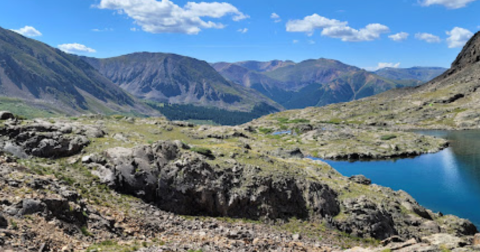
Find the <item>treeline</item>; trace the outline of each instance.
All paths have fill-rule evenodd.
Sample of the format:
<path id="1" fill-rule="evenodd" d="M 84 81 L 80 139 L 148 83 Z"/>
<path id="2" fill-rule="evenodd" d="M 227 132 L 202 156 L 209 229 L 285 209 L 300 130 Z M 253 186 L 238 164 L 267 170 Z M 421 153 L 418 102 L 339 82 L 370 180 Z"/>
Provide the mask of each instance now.
<path id="1" fill-rule="evenodd" d="M 278 111 L 273 107 L 266 104 L 257 105 L 251 112 L 245 112 L 231 111 L 208 107 L 201 107 L 192 105 L 172 104 L 164 104 L 149 102 L 147 102 L 148 105 L 159 111 L 170 120 L 179 120 L 183 121 L 192 120 L 199 120 L 212 121 L 221 125 L 239 125 L 260 117 Z"/>

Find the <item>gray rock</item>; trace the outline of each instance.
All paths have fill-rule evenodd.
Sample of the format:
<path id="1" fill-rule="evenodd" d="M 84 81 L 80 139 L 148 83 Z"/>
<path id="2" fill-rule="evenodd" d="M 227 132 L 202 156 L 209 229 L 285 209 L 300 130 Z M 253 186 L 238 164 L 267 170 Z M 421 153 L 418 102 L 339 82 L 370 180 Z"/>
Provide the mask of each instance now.
<path id="1" fill-rule="evenodd" d="M 28 158 L 28 154 L 26 153 L 25 152 L 23 148 L 9 141 L 7 141 L 4 146 L 3 149 L 4 151 L 13 155 L 18 158 L 20 158 L 24 159 Z"/>
<path id="2" fill-rule="evenodd" d="M 44 205 L 41 201 L 30 199 L 24 199 L 23 201 L 22 208 L 19 213 L 21 215 L 25 215 L 34 214 L 40 212 L 42 212 L 45 208 L 45 203 Z"/>
<path id="3" fill-rule="evenodd" d="M 480 245 L 480 233 L 479 233 L 475 234 L 475 235 L 473 239 L 472 245 Z"/>
<path id="4" fill-rule="evenodd" d="M 442 245 L 446 247 L 448 249 L 452 249 L 457 247 L 461 247 L 467 244 L 466 243 L 463 239 L 462 239 L 449 234 L 439 233 L 441 234 L 435 234 L 425 237 L 421 238 L 422 242 L 427 243 L 431 245 L 435 245 L 439 246 Z"/>
<path id="5" fill-rule="evenodd" d="M 271 155 L 283 158 L 303 158 L 305 157 L 301 150 L 298 148 L 297 148 L 290 150 L 285 150 L 282 148 L 280 148 L 270 153 Z"/>
<path id="6" fill-rule="evenodd" d="M 369 185 L 371 184 L 371 180 L 367 178 L 363 175 L 356 175 L 352 176 L 348 179 L 356 183 L 365 185 Z"/>
<path id="7" fill-rule="evenodd" d="M 1 214 L 0 215 L 0 228 L 2 229 L 6 229 L 8 226 L 8 222 L 6 218 Z"/>
<path id="8" fill-rule="evenodd" d="M 15 118 L 15 117 L 11 112 L 5 111 L 0 111 L 0 120 L 16 119 Z"/>
<path id="9" fill-rule="evenodd" d="M 333 225 L 339 229 L 348 233 L 350 233 L 356 236 L 369 236 L 378 239 L 385 239 L 394 235 L 398 235 L 398 231 L 397 231 L 391 214 L 385 211 L 379 206 L 365 196 L 360 196 L 359 198 L 347 199 L 342 202 L 345 209 L 344 212 L 348 217 L 343 220 L 334 220 Z"/>
<path id="10" fill-rule="evenodd" d="M 317 182 L 305 181 L 298 181 L 292 177 L 269 177 L 259 176 L 261 169 L 253 167 L 238 167 L 232 163 L 232 168 L 225 171 L 216 171 L 200 156 L 188 151 L 183 153 L 174 142 L 156 142 L 153 146 L 144 145 L 130 149 L 115 148 L 108 150 L 104 153 L 107 162 L 106 169 L 110 169 L 115 179 L 103 179 L 104 175 L 93 172 L 105 181 L 113 183 L 113 188 L 120 192 L 134 195 L 154 204 L 162 209 L 180 214 L 240 217 L 255 219 L 266 217 L 274 219 L 279 218 L 287 219 L 292 217 L 305 218 L 309 216 L 310 210 L 319 217 L 336 215 L 341 211 L 334 192 L 327 186 Z M 238 179 L 243 177 L 254 179 Z"/>
<path id="11" fill-rule="evenodd" d="M 40 121 L 34 121 L 36 122 L 19 125 L 13 124 L 6 124 L 5 127 L 0 130 L 0 133 L 8 139 L 2 149 L 20 158 L 26 158 L 31 155 L 32 156 L 47 158 L 54 158 L 67 157 L 78 153 L 91 142 L 82 134 L 72 135 L 64 135 L 72 130 L 70 124 L 52 124 L 48 122 Z"/>

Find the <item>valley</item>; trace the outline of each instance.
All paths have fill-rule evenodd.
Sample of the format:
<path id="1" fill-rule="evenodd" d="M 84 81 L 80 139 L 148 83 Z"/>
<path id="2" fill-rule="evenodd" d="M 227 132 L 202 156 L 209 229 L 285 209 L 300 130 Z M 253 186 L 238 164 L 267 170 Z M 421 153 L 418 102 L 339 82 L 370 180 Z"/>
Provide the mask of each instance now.
<path id="1" fill-rule="evenodd" d="M 75 14 L 90 13 L 93 18 L 77 23 L 123 24 L 114 28 L 71 28 L 79 34 L 58 35 L 64 24 L 40 32 L 30 25 L 20 29 L 0 29 L 0 251 L 171 252 L 257 251 L 380 252 L 449 252 L 480 251 L 480 171 L 479 149 L 480 135 L 480 35 L 459 27 L 445 32 L 447 38 L 425 33 L 393 32 L 398 28 L 371 22 L 361 29 L 341 19 L 355 10 L 341 10 L 342 1 L 325 5 L 337 20 L 314 14 L 298 19 L 283 12 L 268 13 L 262 21 L 255 12 L 245 13 L 231 3 L 206 2 L 177 5 L 171 0 L 146 0 L 126 1 L 100 0 Z M 407 66 L 440 61 L 442 44 L 450 49 L 463 47 L 449 69 L 438 67 L 401 67 L 397 59 L 412 51 Z M 286 35 L 265 33 L 248 23 L 265 24 L 266 20 L 273 26 L 284 22 Z M 241 60 L 245 58 L 271 59 L 273 49 L 282 57 L 293 56 L 295 60 Z M 78 43 L 64 44 L 65 37 L 100 45 L 94 49 Z M 342 59 L 363 64 L 363 68 L 325 57 L 337 54 Z M 447 6 L 447 12 L 454 12 L 476 1 Z M 364 3 L 360 17 L 390 17 L 364 10 Z M 419 1 L 416 5 L 402 8 L 425 8 L 436 3 Z M 86 3 L 73 0 L 66 4 L 73 10 Z M 420 58 L 436 48 L 432 61 Z M 273 43 L 250 40 L 267 35 Z M 52 3 L 47 1 L 35 7 L 43 10 Z M 112 11 L 100 19 L 93 16 L 108 10 Z M 221 29 L 235 29 L 219 36 Z M 162 53 L 160 49 L 177 53 Z"/>

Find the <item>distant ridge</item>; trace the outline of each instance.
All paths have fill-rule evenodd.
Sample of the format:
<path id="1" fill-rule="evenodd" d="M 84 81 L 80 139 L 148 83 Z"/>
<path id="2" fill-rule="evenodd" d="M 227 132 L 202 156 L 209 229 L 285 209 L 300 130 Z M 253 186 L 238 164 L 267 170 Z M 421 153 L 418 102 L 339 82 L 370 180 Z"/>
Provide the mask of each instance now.
<path id="1" fill-rule="evenodd" d="M 416 80 L 424 82 L 427 82 L 444 73 L 444 72 L 449 69 L 440 67 L 414 67 L 410 68 L 383 68 L 373 72 L 378 75 L 383 77 L 395 80 Z"/>
<path id="2" fill-rule="evenodd" d="M 335 60 L 321 58 L 316 60 L 308 60 L 297 63 L 290 61 L 271 61 L 267 62 L 249 61 L 231 63 L 219 62 L 211 65 L 226 78 L 238 84 L 255 89 L 289 109 L 300 108 L 311 106 L 322 106 L 334 103 L 356 100 L 396 88 L 420 85 L 421 81 L 412 79 L 406 80 L 392 80 L 343 63 Z"/>
<path id="3" fill-rule="evenodd" d="M 294 113 L 296 117 L 319 121 L 350 123 L 372 125 L 389 126 L 401 129 L 445 129 L 449 130 L 472 129 L 480 129 L 480 32 L 477 32 L 466 44 L 449 69 L 439 76 L 423 85 L 393 90 L 357 101 L 332 105 L 320 108 L 310 108 L 294 111 L 289 111 L 284 113 Z"/>
<path id="4" fill-rule="evenodd" d="M 265 108 L 272 112 L 281 111 L 283 107 L 256 91 L 233 83 L 227 80 L 214 70 L 207 62 L 188 57 L 172 54 L 143 52 L 105 59 L 100 59 L 83 57 L 81 58 L 97 69 L 102 74 L 125 90 L 140 98 L 162 103 L 185 104 L 200 106 L 209 106 L 223 109 L 249 112 L 257 106 Z"/>
<path id="5" fill-rule="evenodd" d="M 158 113 L 142 104 L 104 77 L 92 67 L 81 60 L 76 56 L 68 54 L 35 40 L 27 38 L 12 31 L 0 28 L 0 96 L 9 99 L 16 98 L 33 107 L 65 114 L 96 113 L 108 114 L 115 113 L 122 113 L 152 115 L 159 115 Z"/>

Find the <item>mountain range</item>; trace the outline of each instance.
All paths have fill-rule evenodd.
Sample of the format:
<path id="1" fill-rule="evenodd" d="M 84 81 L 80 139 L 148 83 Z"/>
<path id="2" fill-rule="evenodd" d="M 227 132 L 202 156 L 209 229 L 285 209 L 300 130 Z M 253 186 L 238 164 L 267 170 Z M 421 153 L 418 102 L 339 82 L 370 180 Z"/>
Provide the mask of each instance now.
<path id="1" fill-rule="evenodd" d="M 335 104 L 320 108 L 309 108 L 301 110 L 289 111 L 276 115 L 282 117 L 291 117 L 295 119 L 308 119 L 314 121 L 319 121 L 337 123 L 389 126 L 402 129 L 476 129 L 480 128 L 480 82 L 480 32 L 477 32 L 464 47 L 449 69 L 439 76 L 420 86 L 392 90 L 364 99 L 347 103 Z"/>
<path id="2" fill-rule="evenodd" d="M 225 79 L 210 66 L 207 62 L 188 57 L 173 54 L 155 53 L 143 53 L 131 54 L 113 58 L 101 59 L 81 57 L 103 75 L 128 92 L 139 98 L 161 103 L 188 104 L 199 106 L 212 107 L 229 110 L 250 112 L 257 106 L 267 107 L 270 112 L 280 111 L 284 108 L 256 91 L 233 83 Z"/>
<path id="3" fill-rule="evenodd" d="M 286 109 L 322 106 L 334 103 L 356 100 L 383 92 L 391 89 L 416 86 L 442 72 L 442 68 L 383 69 L 374 73 L 334 60 L 324 58 L 299 62 L 275 60 L 266 62 L 254 61 L 246 61 L 234 63 L 216 63 L 212 64 L 196 59 L 175 54 L 157 53 L 135 53 L 117 57 L 101 59 L 71 55 L 32 39 L 27 38 L 11 31 L 0 28 L 0 100 L 6 106 L 14 101 L 28 107 L 24 110 L 74 115 L 81 113 L 159 115 L 163 104 L 178 104 L 168 109 L 170 116 L 173 109 L 186 111 L 179 111 L 180 118 L 192 115 L 199 114 L 196 107 L 211 109 L 209 113 L 203 113 L 202 117 L 211 120 L 206 114 L 218 115 L 224 113 L 227 118 L 232 116 L 231 111 L 242 120 L 227 120 L 231 122 L 240 122 Z"/>
<path id="4" fill-rule="evenodd" d="M 417 81 L 427 82 L 444 73 L 444 72 L 449 69 L 440 67 L 423 67 L 401 68 L 396 68 L 386 67 L 388 68 L 383 68 L 373 72 L 378 75 L 389 79 L 398 80 L 419 80 Z"/>
<path id="5" fill-rule="evenodd" d="M 281 61 L 277 60 L 266 62 L 248 61 L 233 63 L 220 62 L 211 65 L 226 78 L 238 84 L 255 89 L 288 109 L 301 108 L 312 106 L 322 106 L 334 103 L 351 101 L 374 95 L 392 89 L 419 85 L 429 78 L 441 74 L 437 68 L 415 68 L 415 70 L 401 69 L 395 69 L 396 75 L 387 70 L 378 71 L 379 75 L 335 60 L 321 58 L 316 60 L 308 60 L 297 63 L 290 61 Z M 389 73 L 396 78 L 390 78 Z"/>
<path id="6" fill-rule="evenodd" d="M 76 114 L 90 112 L 108 114 L 119 113 L 151 115 L 158 115 L 159 113 L 141 103 L 103 76 L 91 66 L 73 55 L 68 54 L 37 41 L 30 39 L 11 31 L 0 28 L 0 93 L 4 104 L 16 100 L 36 110 L 46 110 L 64 114 Z"/>

